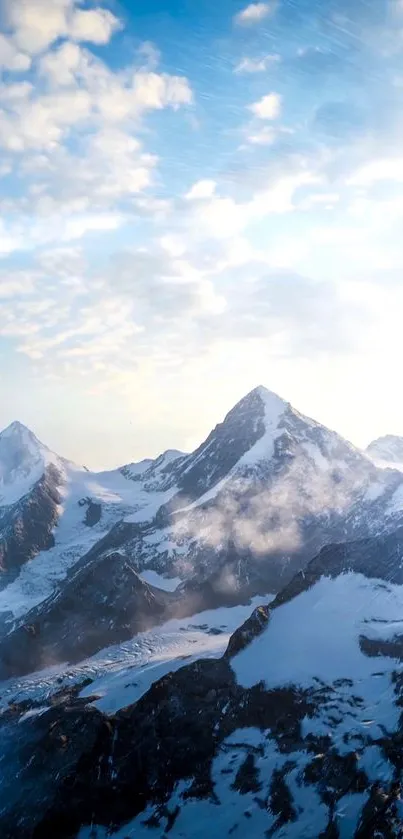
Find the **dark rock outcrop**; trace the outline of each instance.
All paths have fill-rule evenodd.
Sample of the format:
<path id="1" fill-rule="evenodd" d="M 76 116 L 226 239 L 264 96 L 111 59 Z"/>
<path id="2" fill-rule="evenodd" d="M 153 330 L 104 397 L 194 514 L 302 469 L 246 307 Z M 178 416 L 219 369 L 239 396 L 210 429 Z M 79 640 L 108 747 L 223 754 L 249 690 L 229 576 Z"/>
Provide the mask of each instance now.
<path id="1" fill-rule="evenodd" d="M 58 519 L 58 506 L 61 502 L 59 488 L 62 480 L 59 472 L 53 465 L 49 465 L 41 479 L 36 484 L 29 494 L 16 503 L 9 507 L 0 508 L 0 571 L 5 573 L 2 583 L 8 583 L 23 564 L 37 555 L 40 551 L 50 549 L 54 544 L 53 530 L 56 526 Z"/>
<path id="2" fill-rule="evenodd" d="M 300 721 L 315 708 L 307 692 L 292 688 L 268 692 L 258 686 L 248 691 L 236 685 L 232 671 L 224 660 L 198 662 L 160 680 L 134 705 L 108 719 L 101 713 L 75 704 L 59 706 L 21 723 L 16 737 L 16 728 L 5 722 L 5 736 L 13 746 L 13 757 L 4 749 L 7 777 L 2 788 L 7 791 L 18 765 L 20 789 L 35 788 L 31 798 L 16 793 L 11 805 L 0 796 L 0 834 L 7 839 L 18 835 L 20 839 L 47 839 L 51 836 L 66 839 L 74 838 L 82 824 L 121 825 L 142 811 L 152 801 L 164 825 L 167 817 L 165 806 L 179 779 L 192 780 L 187 797 L 208 797 L 212 795 L 211 764 L 223 741 L 236 729 L 252 725 L 264 730 L 269 728 L 281 747 L 288 749 L 287 742 L 300 742 Z"/>
<path id="3" fill-rule="evenodd" d="M 87 565 L 78 572 L 74 570 L 60 592 L 32 611 L 3 641 L 0 652 L 0 670 L 1 678 L 27 673 L 61 661 L 76 662 L 89 656 L 105 646 L 125 640 L 161 621 L 167 615 L 167 606 L 172 596 L 145 583 L 136 573 L 125 556 L 115 551 Z"/>

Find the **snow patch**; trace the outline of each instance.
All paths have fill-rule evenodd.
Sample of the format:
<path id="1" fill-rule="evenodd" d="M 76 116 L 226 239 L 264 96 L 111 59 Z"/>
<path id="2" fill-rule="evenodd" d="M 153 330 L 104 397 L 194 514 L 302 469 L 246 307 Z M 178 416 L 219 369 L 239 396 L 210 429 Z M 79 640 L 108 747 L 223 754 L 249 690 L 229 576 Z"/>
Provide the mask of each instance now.
<path id="1" fill-rule="evenodd" d="M 181 578 L 177 577 L 173 577 L 171 578 L 162 576 L 153 570 L 146 570 L 138 574 L 140 578 L 150 585 L 168 592 L 174 592 L 182 582 Z"/>
<path id="2" fill-rule="evenodd" d="M 231 661 L 238 683 L 247 688 L 262 681 L 269 688 L 281 685 L 296 684 L 311 686 L 315 677 L 328 683 L 340 678 L 365 678 L 382 669 L 391 670 L 394 661 L 382 657 L 370 658 L 362 653 L 359 644 L 359 637 L 365 633 L 368 620 L 400 620 L 403 613 L 403 587 L 366 578 L 362 575 L 349 572 L 334 579 L 323 577 L 310 589 L 305 591 L 289 602 L 273 610 L 268 626 L 262 634 Z"/>

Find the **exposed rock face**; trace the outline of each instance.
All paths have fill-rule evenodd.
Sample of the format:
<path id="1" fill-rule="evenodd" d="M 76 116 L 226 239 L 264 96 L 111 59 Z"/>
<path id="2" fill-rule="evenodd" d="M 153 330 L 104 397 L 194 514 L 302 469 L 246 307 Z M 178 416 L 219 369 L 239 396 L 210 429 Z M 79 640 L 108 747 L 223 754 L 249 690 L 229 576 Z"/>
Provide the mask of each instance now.
<path id="1" fill-rule="evenodd" d="M 225 653 L 225 658 L 231 658 L 246 647 L 257 635 L 265 629 L 270 618 L 270 606 L 258 606 L 246 622 L 240 627 L 236 631 L 231 637 L 228 647 Z"/>
<path id="2" fill-rule="evenodd" d="M 115 548 L 141 529 L 139 525 L 120 523 L 77 564 L 58 593 L 29 613 L 4 639 L 0 648 L 0 679 L 31 672 L 50 663 L 77 661 L 109 645 L 124 641 L 136 633 L 174 617 L 181 617 L 219 606 L 248 602 L 250 597 L 267 589 L 265 581 L 257 575 L 253 575 L 248 564 L 242 570 L 238 558 L 225 564 L 208 578 L 196 577 L 173 594 L 160 591 L 142 582 L 136 572 L 137 563 Z M 263 630 L 272 610 L 313 586 L 323 575 L 333 577 L 347 570 L 403 584 L 403 527 L 394 533 L 380 537 L 327 546 L 300 572 L 284 588 L 267 609 L 260 607 L 231 639 L 230 653 L 246 645 L 257 628 Z M 395 656 L 401 641 L 397 639 L 394 643 Z M 374 642 L 368 642 L 367 649 L 375 650 Z M 389 641 L 385 649 L 392 650 Z M 238 588 L 233 582 L 240 579 Z"/>
<path id="3" fill-rule="evenodd" d="M 0 570 L 10 572 L 3 582 L 8 582 L 13 573 L 17 572 L 21 565 L 30 560 L 42 550 L 46 550 L 54 545 L 54 539 L 53 530 L 57 524 L 58 518 L 58 506 L 61 501 L 59 490 L 62 481 L 60 473 L 54 466 L 49 465 L 44 474 L 33 487 L 29 494 L 11 506 L 0 508 Z"/>
<path id="4" fill-rule="evenodd" d="M 138 703 L 109 719 L 72 695 L 57 700 L 48 710 L 19 721 L 27 707 L 15 707 L 1 719 L 0 736 L 3 756 L 4 774 L 0 799 L 0 828 L 3 839 L 46 839 L 50 836 L 73 839 L 82 826 L 101 825 L 113 830 L 144 812 L 140 823 L 155 827 L 161 838 L 171 828 L 190 799 L 212 802 L 218 813 L 222 806 L 217 781 L 213 782 L 213 767 L 218 761 L 235 801 L 245 799 L 239 815 L 233 817 L 233 826 L 252 834 L 274 836 L 288 824 L 297 825 L 300 814 L 293 796 L 294 778 L 299 772 L 299 786 L 317 801 L 318 810 L 327 811 L 328 826 L 320 836 L 339 836 L 336 812 L 351 795 L 363 800 L 359 826 L 346 835 L 360 839 L 376 836 L 375 827 L 384 836 L 399 838 L 399 786 L 374 784 L 360 764 L 360 756 L 375 745 L 373 739 L 340 754 L 330 738 L 303 734 L 303 721 L 313 717 L 329 704 L 332 693 L 319 685 L 316 690 L 308 691 L 292 687 L 268 691 L 258 685 L 247 691 L 236 684 L 228 661 L 199 662 L 157 682 Z M 398 739 L 386 733 L 375 744 L 400 772 L 403 764 Z M 265 767 L 274 746 L 281 759 L 282 768 L 265 775 Z M 261 733 L 253 745 L 247 736 L 252 727 Z M 315 811 L 310 810 L 312 836 L 316 836 Z M 137 836 L 137 828 L 127 828 L 127 836 Z M 206 822 L 206 831 L 214 830 L 214 818 L 212 822 Z M 183 795 L 175 796 L 178 783 L 182 785 Z"/>
<path id="5" fill-rule="evenodd" d="M 222 423 L 216 426 L 204 442 L 187 460 L 181 467 L 181 473 L 178 483 L 179 491 L 189 498 L 195 499 L 201 496 L 224 478 L 243 456 L 265 433 L 265 412 L 264 403 L 257 388 L 239 402 L 227 415 Z"/>
<path id="6" fill-rule="evenodd" d="M 305 570 L 299 572 L 289 584 L 280 592 L 272 603 L 271 608 L 281 605 L 311 587 L 323 576 L 335 577 L 344 572 L 351 571 L 364 574 L 366 577 L 390 581 L 399 585 L 403 584 L 403 527 L 399 527 L 395 532 L 374 538 L 370 538 L 327 546 L 309 563 Z"/>
<path id="7" fill-rule="evenodd" d="M 68 695 L 55 702 L 43 716 L 39 713 L 18 724 L 18 720 L 24 715 L 25 709 L 14 707 L 1 719 L 0 728 L 1 764 L 9 769 L 2 774 L 0 832 L 4 839 L 25 839 L 38 835 L 46 836 L 46 830 L 43 826 L 48 811 L 62 806 L 62 790 L 70 788 L 73 801 L 80 787 L 80 767 L 91 764 L 92 758 L 104 748 L 108 749 L 110 741 L 110 727 L 107 719 L 95 709 Z M 76 792 L 74 792 L 74 778 L 77 772 Z M 57 835 L 71 836 L 68 830 Z"/>
<path id="8" fill-rule="evenodd" d="M 211 763 L 222 742 L 233 732 L 245 725 L 256 725 L 263 729 L 271 729 L 275 738 L 286 746 L 287 737 L 296 743 L 300 738 L 300 722 L 314 705 L 305 692 L 292 689 L 269 693 L 259 688 L 247 692 L 237 687 L 229 665 L 223 661 L 199 662 L 161 680 L 138 703 L 108 720 L 100 713 L 74 704 L 57 706 L 42 716 L 31 718 L 20 724 L 18 739 L 13 740 L 13 760 L 7 771 L 15 773 L 16 763 L 20 767 L 19 788 L 34 787 L 36 807 L 23 796 L 14 796 L 12 807 L 1 800 L 0 829 L 5 839 L 18 835 L 22 839 L 40 839 L 51 836 L 75 837 L 81 824 L 120 824 L 139 814 L 151 800 L 158 804 L 155 817 L 162 827 L 170 816 L 164 805 L 179 780 L 190 780 L 189 797 L 204 798 L 214 794 L 210 773 Z M 41 773 L 36 771 L 41 760 Z M 57 772 L 62 763 L 63 771 Z"/>
<path id="9" fill-rule="evenodd" d="M 84 523 L 89 527 L 93 527 L 100 522 L 102 515 L 102 506 L 100 502 L 95 502 L 90 498 L 84 498 L 79 501 L 79 504 L 81 507 L 85 507 L 85 512 Z"/>
<path id="10" fill-rule="evenodd" d="M 64 661 L 75 662 L 87 657 L 106 645 L 127 639 L 159 622 L 166 616 L 168 605 L 172 598 L 169 594 L 153 588 L 139 578 L 124 556 L 118 553 L 111 553 L 86 566 L 79 571 L 71 574 L 59 595 L 30 613 L 28 621 L 24 620 L 3 642 L 0 655 L 0 674 L 3 679 L 12 675 L 28 673 L 51 664 Z"/>
<path id="11" fill-rule="evenodd" d="M 293 578 L 325 544 L 359 538 L 393 528 L 403 520 L 400 499 L 403 477 L 398 471 L 378 470 L 365 455 L 328 429 L 301 415 L 283 400 L 263 388 L 256 388 L 236 405 L 196 451 L 189 455 L 174 451 L 96 478 L 51 454 L 28 430 L 17 426 L 0 435 L 0 463 L 4 486 L 29 480 L 51 459 L 42 477 L 15 506 L 0 509 L 0 562 L 7 573 L 2 579 L 7 583 L 26 561 L 54 544 L 53 528 L 57 522 L 60 478 L 55 462 L 65 471 L 67 502 L 63 506 L 55 540 L 63 539 L 52 555 L 51 585 L 47 587 L 41 603 L 17 612 L 11 633 L 0 644 L 4 673 L 24 673 L 49 661 L 58 662 L 89 654 L 171 616 L 187 615 L 208 608 L 247 602 L 251 596 L 278 592 L 290 583 L 291 593 L 306 585 L 307 577 Z M 129 567 L 134 573 L 150 570 L 183 580 L 174 599 L 154 594 L 160 605 L 142 598 L 146 590 L 138 583 L 139 598 L 134 602 L 131 584 L 123 585 Z M 329 554 L 325 553 L 307 572 L 314 580 L 323 570 Z M 339 568 L 345 557 L 342 548 L 337 566 L 335 548 L 330 561 Z M 122 569 L 122 581 L 114 573 L 116 551 L 116 567 Z M 29 588 L 24 577 L 20 601 Z"/>

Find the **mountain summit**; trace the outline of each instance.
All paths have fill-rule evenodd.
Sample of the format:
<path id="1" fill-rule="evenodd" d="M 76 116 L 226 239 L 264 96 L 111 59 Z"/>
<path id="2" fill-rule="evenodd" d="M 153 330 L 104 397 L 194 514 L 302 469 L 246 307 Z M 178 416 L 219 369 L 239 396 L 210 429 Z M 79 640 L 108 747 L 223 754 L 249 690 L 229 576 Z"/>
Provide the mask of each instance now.
<path id="1" fill-rule="evenodd" d="M 30 491 L 36 482 L 42 477 L 47 466 L 51 464 L 58 465 L 59 458 L 40 442 L 32 431 L 18 421 L 14 421 L 0 433 L 0 504 L 5 505 L 12 504 Z"/>
<path id="2" fill-rule="evenodd" d="M 403 470 L 403 437 L 389 434 L 381 437 L 371 442 L 365 451 L 371 459 L 380 465 L 389 466 Z"/>

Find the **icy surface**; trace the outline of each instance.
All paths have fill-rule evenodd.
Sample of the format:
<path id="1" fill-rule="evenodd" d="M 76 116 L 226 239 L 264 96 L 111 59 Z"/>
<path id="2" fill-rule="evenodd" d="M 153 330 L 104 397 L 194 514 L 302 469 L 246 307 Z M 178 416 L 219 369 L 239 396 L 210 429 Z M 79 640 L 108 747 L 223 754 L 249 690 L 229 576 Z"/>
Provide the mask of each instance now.
<path id="1" fill-rule="evenodd" d="M 0 612 L 11 612 L 16 619 L 52 594 L 57 583 L 64 578 L 71 567 L 100 539 L 107 534 L 113 525 L 132 510 L 143 508 L 143 517 L 147 518 L 147 510 L 151 509 L 150 516 L 154 515 L 154 509 L 159 506 L 161 493 L 148 493 L 140 486 L 127 479 L 118 471 L 99 473 L 92 473 L 75 468 L 70 464 L 64 467 L 64 483 L 60 490 L 63 499 L 59 511 L 58 524 L 54 531 L 55 545 L 52 549 L 43 552 L 22 567 L 17 579 L 0 592 Z M 82 503 L 87 498 L 102 505 L 101 520 L 93 527 L 88 527 L 85 523 L 86 506 Z"/>
<path id="2" fill-rule="evenodd" d="M 171 578 L 162 576 L 156 572 L 152 570 L 145 570 L 138 575 L 146 582 L 153 586 L 161 589 L 165 591 L 169 591 L 171 592 L 175 591 L 182 581 L 180 577 L 173 577 Z"/>
<path id="3" fill-rule="evenodd" d="M 40 442 L 32 432 L 19 422 L 14 422 L 0 433 L 0 506 L 8 506 L 13 504 L 29 492 L 43 475 L 46 467 L 51 464 L 63 471 L 63 461 Z"/>
<path id="4" fill-rule="evenodd" d="M 59 665 L 23 678 L 10 680 L 0 685 L 0 711 L 5 709 L 9 702 L 29 699 L 44 702 L 64 684 L 69 685 L 81 682 L 91 677 L 92 683 L 82 691 L 82 696 L 99 695 L 97 706 L 107 713 L 111 713 L 139 699 L 152 683 L 168 672 L 174 671 L 200 657 L 218 657 L 222 655 L 234 630 L 243 623 L 255 608 L 270 601 L 270 596 L 252 598 L 249 604 L 204 611 L 188 618 L 171 620 L 156 629 L 136 635 L 131 641 L 108 647 L 76 666 Z"/>
<path id="5" fill-rule="evenodd" d="M 403 437 L 395 435 L 386 435 L 371 442 L 367 448 L 366 452 L 376 465 L 380 465 L 387 466 L 401 470 L 403 467 Z"/>
<path id="6" fill-rule="evenodd" d="M 403 613 L 403 587 L 374 580 L 370 580 L 359 574 L 347 573 L 334 579 L 322 577 L 313 587 L 273 611 L 267 629 L 233 659 L 232 664 L 238 683 L 247 687 L 262 681 L 269 687 L 288 684 L 312 685 L 312 680 L 316 677 L 328 682 L 341 678 L 365 678 L 382 669 L 390 670 L 393 665 L 393 660 L 379 657 L 371 658 L 362 653 L 359 644 L 359 635 L 365 635 L 369 623 L 382 620 L 390 626 L 391 635 L 395 634 L 394 621 L 401 620 Z"/>
<path id="7" fill-rule="evenodd" d="M 239 467 L 253 465 L 262 460 L 267 461 L 271 459 L 274 453 L 274 442 L 281 433 L 279 425 L 284 413 L 288 406 L 280 397 L 263 387 L 257 389 L 264 407 L 264 433 L 256 443 L 242 456 L 238 462 Z"/>
<path id="8" fill-rule="evenodd" d="M 59 490 L 62 497 L 57 525 L 54 530 L 55 546 L 49 550 L 40 553 L 28 563 L 23 565 L 17 578 L 0 592 L 0 613 L 11 613 L 13 618 L 18 618 L 54 593 L 55 587 L 82 556 L 97 542 L 108 533 L 115 523 L 123 519 L 136 522 L 151 519 L 159 508 L 172 494 L 175 490 L 167 492 L 149 491 L 140 483 L 135 482 L 124 476 L 120 470 L 98 473 L 92 473 L 60 459 L 59 466 L 62 482 Z M 101 519 L 94 527 L 85 525 L 86 499 L 101 505 Z M 37 467 L 36 480 L 43 474 L 43 458 Z M 57 465 L 56 454 L 52 462 Z"/>

